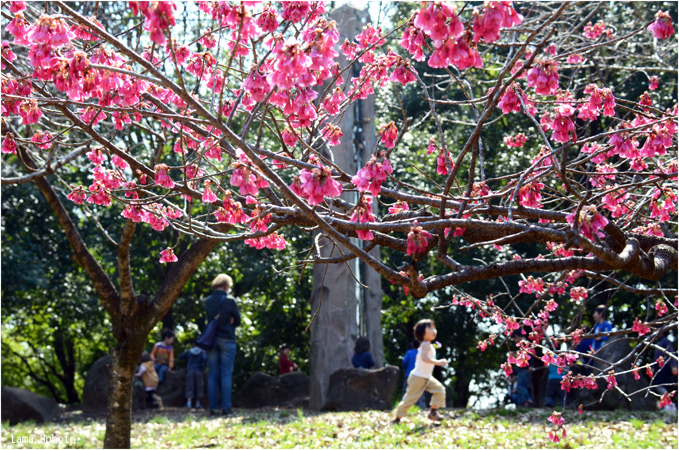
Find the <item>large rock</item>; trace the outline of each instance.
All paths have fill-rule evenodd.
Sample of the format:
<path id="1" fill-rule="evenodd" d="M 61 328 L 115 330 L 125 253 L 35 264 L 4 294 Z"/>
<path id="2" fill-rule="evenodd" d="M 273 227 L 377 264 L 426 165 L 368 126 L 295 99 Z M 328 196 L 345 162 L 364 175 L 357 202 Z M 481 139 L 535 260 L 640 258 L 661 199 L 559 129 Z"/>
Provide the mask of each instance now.
<path id="1" fill-rule="evenodd" d="M 110 368 L 111 356 L 107 355 L 97 360 L 90 368 L 86 376 L 83 394 L 83 412 L 100 412 L 106 410 L 108 402 L 108 391 L 110 375 Z M 186 405 L 185 390 L 186 371 L 182 369 L 171 372 L 167 372 L 164 380 L 157 389 L 157 393 L 162 399 L 164 406 L 179 407 Z M 146 409 L 146 395 L 144 387 L 140 380 L 136 378 L 133 387 L 133 402 L 132 409 Z M 204 406 L 207 402 L 207 378 L 204 377 L 204 396 L 201 401 Z"/>
<path id="2" fill-rule="evenodd" d="M 598 389 L 592 390 L 581 388 L 570 391 L 567 395 L 567 407 L 576 408 L 581 404 L 588 410 L 615 410 L 621 408 L 632 410 L 656 410 L 655 397 L 646 395 L 645 389 L 650 385 L 644 375 L 639 380 L 635 380 L 632 372 L 628 373 L 616 376 L 618 387 L 624 392 L 628 393 L 639 392 L 628 399 L 616 390 L 606 392 L 602 397 L 607 388 L 607 382 L 602 379 L 597 379 Z M 597 352 L 597 356 L 605 361 L 622 361 L 621 368 L 630 367 L 635 355 L 628 339 L 619 338 L 610 341 Z M 594 360 L 590 365 L 603 370 L 610 365 Z M 573 366 L 573 374 L 586 374 L 584 366 Z"/>
<path id="3" fill-rule="evenodd" d="M 13 387 L 2 387 L 1 392 L 1 417 L 3 422 L 8 421 L 11 425 L 28 420 L 32 420 L 40 423 L 53 420 L 57 417 L 60 411 L 59 405 L 53 400 L 39 395 L 24 389 Z"/>
<path id="4" fill-rule="evenodd" d="M 250 408 L 255 408 L 269 406 L 302 407 L 308 406 L 308 401 L 310 386 L 308 375 L 298 372 L 293 372 L 275 377 L 259 372 L 255 372 L 247 381 L 243 387 L 234 398 L 233 403 L 235 407 Z"/>
<path id="5" fill-rule="evenodd" d="M 368 409 L 377 409 L 381 410 L 390 409 L 392 405 L 392 398 L 395 391 L 399 376 L 399 369 L 394 366 L 387 366 L 383 368 L 371 370 L 359 369 L 341 369 L 331 374 L 327 396 L 327 400 L 322 410 L 339 411 L 356 411 Z"/>
<path id="6" fill-rule="evenodd" d="M 90 368 L 87 373 L 83 390 L 83 399 L 82 406 L 83 412 L 93 413 L 94 412 L 101 412 L 106 410 L 108 401 L 110 373 L 111 355 L 106 355 L 95 361 Z M 143 409 L 145 406 L 145 394 L 143 384 L 136 382 L 133 385 L 133 409 Z"/>

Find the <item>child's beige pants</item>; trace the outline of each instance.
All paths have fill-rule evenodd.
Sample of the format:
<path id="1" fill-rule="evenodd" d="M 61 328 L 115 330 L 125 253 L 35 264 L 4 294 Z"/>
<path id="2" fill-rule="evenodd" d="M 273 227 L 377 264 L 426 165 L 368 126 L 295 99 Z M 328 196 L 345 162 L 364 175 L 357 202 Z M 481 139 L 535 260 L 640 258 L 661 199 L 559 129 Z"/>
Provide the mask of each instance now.
<path id="1" fill-rule="evenodd" d="M 430 405 L 434 409 L 445 405 L 445 389 L 443 385 L 432 376 L 425 378 L 415 375 L 411 373 L 408 378 L 406 392 L 404 397 L 398 406 L 396 412 L 396 418 L 404 417 L 411 406 L 415 404 L 424 392 L 426 391 L 432 394 Z"/>

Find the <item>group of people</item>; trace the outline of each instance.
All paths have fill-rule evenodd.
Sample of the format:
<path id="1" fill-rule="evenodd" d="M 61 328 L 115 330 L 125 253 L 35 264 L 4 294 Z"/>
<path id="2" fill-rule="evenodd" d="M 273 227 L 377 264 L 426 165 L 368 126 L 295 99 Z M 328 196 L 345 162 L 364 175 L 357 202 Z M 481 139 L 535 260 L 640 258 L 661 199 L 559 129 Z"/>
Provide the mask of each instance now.
<path id="1" fill-rule="evenodd" d="M 241 317 L 235 299 L 229 295 L 233 282 L 230 276 L 221 273 L 215 277 L 211 285 L 213 291 L 204 301 L 208 322 L 217 318 L 217 328 L 214 346 L 206 351 L 194 345 L 191 349 L 181 354 L 179 359 L 187 359 L 185 394 L 188 407 L 202 408 L 200 400 L 204 395 L 203 377 L 207 367 L 208 379 L 208 401 L 211 415 L 226 415 L 231 413 L 232 376 L 236 352 L 236 339 L 235 328 L 241 324 Z M 173 345 L 176 335 L 170 330 L 162 330 L 161 341 L 155 344 L 151 353 L 146 352 L 142 353 L 140 366 L 136 375 L 142 380 L 147 394 L 146 398 L 147 406 L 152 407 L 162 406 L 162 402 L 156 394 L 156 390 L 168 371 L 172 371 L 174 367 L 174 352 Z"/>
<path id="2" fill-rule="evenodd" d="M 229 414 L 231 410 L 232 376 L 236 351 L 236 338 L 235 329 L 242 321 L 235 299 L 229 295 L 233 282 L 227 274 L 219 274 L 212 282 L 212 292 L 204 301 L 208 321 L 216 319 L 218 323 L 214 347 L 206 351 L 196 346 L 180 355 L 180 359 L 187 359 L 187 371 L 185 393 L 188 407 L 202 408 L 200 400 L 203 396 L 203 377 L 207 365 L 208 377 L 208 401 L 211 414 Z M 413 328 L 414 341 L 402 360 L 405 374 L 403 398 L 394 412 L 394 423 L 399 423 L 410 407 L 416 404 L 421 408 L 425 408 L 424 392 L 429 392 L 431 396 L 428 418 L 437 421 L 442 419 L 437 409 L 445 405 L 445 390 L 442 384 L 433 377 L 434 367 L 448 365 L 447 359 L 437 359 L 434 343 L 437 333 L 434 322 L 429 319 L 422 319 Z M 148 405 L 157 406 L 161 399 L 154 392 L 174 365 L 174 333 L 170 330 L 163 330 L 160 342 L 156 343 L 150 353 L 144 351 L 137 375 L 143 382 L 147 395 L 146 400 Z M 593 312 L 594 325 L 592 333 L 599 336 L 581 341 L 574 350 L 583 355 L 583 363 L 586 367 L 592 360 L 585 355 L 594 355 L 610 338 L 605 334 L 613 330 L 608 319 L 608 311 L 606 305 L 599 305 Z M 503 404 L 511 402 L 519 406 L 534 406 L 534 394 L 531 384 L 530 366 L 514 370 L 509 379 L 510 383 Z M 564 403 L 564 393 L 560 383 L 566 371 L 553 364 L 547 364 L 547 371 L 547 386 L 544 405 L 550 407 Z M 376 365 L 370 350 L 370 341 L 365 337 L 359 337 L 356 341 L 352 363 L 355 368 L 371 369 Z M 656 386 L 676 382 L 677 364 L 673 360 L 655 375 Z M 289 373 L 298 368 L 297 364 L 289 359 L 290 347 L 283 344 L 279 358 L 279 370 L 281 374 Z M 655 360 L 663 351 L 673 353 L 672 343 L 665 337 L 657 343 Z M 517 346 L 526 338 L 519 329 L 511 336 Z"/>

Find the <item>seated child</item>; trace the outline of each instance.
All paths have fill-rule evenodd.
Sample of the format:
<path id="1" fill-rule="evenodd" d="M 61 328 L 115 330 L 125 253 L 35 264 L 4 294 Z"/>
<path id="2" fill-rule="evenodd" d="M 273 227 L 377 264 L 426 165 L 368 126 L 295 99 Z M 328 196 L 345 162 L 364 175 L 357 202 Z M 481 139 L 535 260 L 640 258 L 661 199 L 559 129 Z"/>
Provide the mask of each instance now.
<path id="1" fill-rule="evenodd" d="M 279 361 L 279 370 L 281 374 L 291 373 L 293 370 L 298 368 L 297 364 L 289 359 L 290 349 L 288 345 L 284 344 L 281 348 L 281 351 Z"/>
<path id="2" fill-rule="evenodd" d="M 138 371 L 135 376 L 140 377 L 144 385 L 146 394 L 146 404 L 147 408 L 158 408 L 162 403 L 158 401 L 159 397 L 155 393 L 158 383 L 158 376 L 155 370 L 153 362 L 148 352 L 144 351 L 141 356 L 141 363 Z"/>
<path id="3" fill-rule="evenodd" d="M 355 353 L 352 358 L 352 363 L 355 368 L 359 368 L 370 369 L 375 366 L 375 363 L 372 356 L 370 352 L 370 341 L 365 337 L 359 337 L 355 344 Z"/>
<path id="4" fill-rule="evenodd" d="M 173 331 L 166 329 L 162 331 L 161 337 L 162 341 L 155 344 L 150 356 L 155 362 L 154 368 L 158 376 L 158 382 L 162 384 L 164 377 L 168 370 L 173 370 L 174 358 L 174 354 L 173 345 L 175 338 Z"/>

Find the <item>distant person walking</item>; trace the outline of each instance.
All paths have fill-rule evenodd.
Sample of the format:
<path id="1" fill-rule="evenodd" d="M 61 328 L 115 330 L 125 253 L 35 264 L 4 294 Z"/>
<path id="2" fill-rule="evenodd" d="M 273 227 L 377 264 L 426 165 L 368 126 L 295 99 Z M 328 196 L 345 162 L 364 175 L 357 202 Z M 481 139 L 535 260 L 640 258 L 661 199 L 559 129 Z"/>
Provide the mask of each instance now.
<path id="1" fill-rule="evenodd" d="M 208 322 L 219 315 L 217 332 L 214 347 L 207 352 L 209 373 L 208 374 L 208 394 L 210 414 L 215 415 L 220 413 L 220 404 L 219 399 L 221 390 L 221 414 L 231 414 L 232 376 L 236 351 L 236 339 L 235 328 L 240 325 L 241 321 L 240 313 L 234 298 L 228 295 L 233 284 L 231 277 L 225 274 L 220 274 L 215 277 L 211 285 L 214 292 L 204 299 Z"/>
<path id="2" fill-rule="evenodd" d="M 370 342 L 367 337 L 359 337 L 355 344 L 354 354 L 352 358 L 352 363 L 355 368 L 370 369 L 375 366 L 375 363 L 371 353 L 370 352 Z"/>

